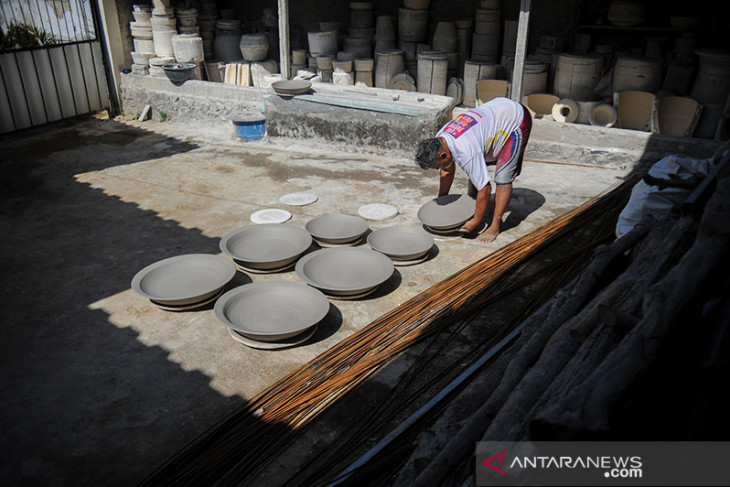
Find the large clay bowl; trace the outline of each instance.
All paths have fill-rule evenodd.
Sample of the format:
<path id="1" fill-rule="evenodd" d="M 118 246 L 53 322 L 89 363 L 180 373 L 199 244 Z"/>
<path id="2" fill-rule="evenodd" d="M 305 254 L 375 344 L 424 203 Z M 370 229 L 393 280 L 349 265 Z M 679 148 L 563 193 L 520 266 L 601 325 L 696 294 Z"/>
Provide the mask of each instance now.
<path id="1" fill-rule="evenodd" d="M 231 232 L 223 237 L 220 242 L 221 250 L 243 266 L 251 269 L 268 270 L 286 267 L 294 262 L 310 247 L 312 240 L 310 233 L 304 229 L 296 226 L 277 223 L 264 223 L 245 227 Z"/>
<path id="2" fill-rule="evenodd" d="M 417 214 L 418 219 L 425 225 L 431 228 L 439 230 L 443 230 L 455 228 L 461 225 L 467 221 L 474 215 L 475 207 L 475 200 L 466 195 L 446 195 L 437 198 L 426 203 L 420 208 Z"/>
<path id="3" fill-rule="evenodd" d="M 217 300 L 213 311 L 222 323 L 248 338 L 267 342 L 281 340 L 295 336 L 320 322 L 328 313 L 330 305 L 323 293 L 311 287 L 298 283 L 279 281 L 267 281 L 242 285 L 227 292 Z"/>
<path id="4" fill-rule="evenodd" d="M 367 241 L 371 248 L 384 254 L 394 260 L 415 260 L 425 255 L 434 246 L 434 239 L 430 234 L 419 228 L 408 227 L 404 226 L 393 226 L 377 230 L 368 235 Z"/>
<path id="5" fill-rule="evenodd" d="M 170 306 L 178 306 L 202 302 L 220 292 L 225 285 L 235 276 L 236 270 L 235 264 L 228 259 L 220 256 L 205 254 L 186 254 L 165 259 L 152 264 L 139 271 L 132 280 L 131 287 L 139 294 L 159 304 Z"/>
<path id="6" fill-rule="evenodd" d="M 320 216 L 310 221 L 305 225 L 306 229 L 317 241 L 328 244 L 342 244 L 356 241 L 363 236 L 369 228 L 368 222 L 363 218 L 358 216 L 339 214 Z"/>
<path id="7" fill-rule="evenodd" d="M 183 63 L 166 64 L 162 66 L 162 68 L 169 79 L 174 82 L 179 83 L 183 82 L 193 77 L 196 65 L 194 63 L 182 62 Z"/>
<path id="8" fill-rule="evenodd" d="M 273 82 L 271 86 L 277 94 L 284 96 L 294 96 L 294 95 L 307 93 L 310 89 L 312 85 L 310 81 L 298 79 L 294 79 L 292 80 L 284 80 Z"/>
<path id="9" fill-rule="evenodd" d="M 394 266 L 390 258 L 371 249 L 351 247 L 338 247 L 318 250 L 302 257 L 297 263 L 295 269 L 299 277 L 312 286 L 328 294 L 343 296 L 364 294 L 372 290 L 390 278 L 394 270 Z"/>

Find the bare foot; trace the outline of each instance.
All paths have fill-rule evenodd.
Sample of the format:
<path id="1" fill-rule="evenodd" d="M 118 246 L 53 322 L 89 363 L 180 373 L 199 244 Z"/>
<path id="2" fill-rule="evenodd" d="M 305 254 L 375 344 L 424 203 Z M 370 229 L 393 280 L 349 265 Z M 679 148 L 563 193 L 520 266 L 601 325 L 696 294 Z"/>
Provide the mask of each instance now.
<path id="1" fill-rule="evenodd" d="M 494 241 L 499 233 L 499 229 L 492 225 L 490 226 L 482 233 L 476 238 L 477 241 L 485 243 L 489 243 Z"/>

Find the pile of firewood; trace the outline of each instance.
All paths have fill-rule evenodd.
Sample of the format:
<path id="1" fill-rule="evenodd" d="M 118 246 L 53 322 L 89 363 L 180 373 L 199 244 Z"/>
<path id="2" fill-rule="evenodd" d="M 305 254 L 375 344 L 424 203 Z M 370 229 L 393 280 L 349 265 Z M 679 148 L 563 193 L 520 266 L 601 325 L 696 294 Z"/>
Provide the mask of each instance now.
<path id="1" fill-rule="evenodd" d="M 639 440 L 717 440 L 729 431 L 717 391 L 725 388 L 728 359 L 723 350 L 730 342 L 730 282 L 728 242 L 730 238 L 730 162 L 730 153 L 717 152 L 715 159 L 716 171 L 699 183 L 687 204 L 659 220 L 647 215 L 633 230 L 610 244 L 600 247 L 586 270 L 525 321 L 520 337 L 451 402 L 432 426 L 420 433 L 415 450 L 400 471 L 393 485 L 473 485 L 473 454 L 476 441 Z"/>

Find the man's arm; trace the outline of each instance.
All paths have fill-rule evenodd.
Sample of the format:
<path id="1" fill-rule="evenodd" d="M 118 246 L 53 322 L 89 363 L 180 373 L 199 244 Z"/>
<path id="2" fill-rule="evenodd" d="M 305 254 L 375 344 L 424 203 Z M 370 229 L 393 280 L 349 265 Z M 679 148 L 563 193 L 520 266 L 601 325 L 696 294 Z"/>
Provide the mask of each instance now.
<path id="1" fill-rule="evenodd" d="M 488 182 L 486 186 L 478 191 L 476 196 L 475 211 L 474 216 L 469 220 L 460 228 L 460 232 L 468 233 L 474 230 L 480 225 L 485 214 L 488 206 L 491 194 L 491 186 Z"/>
<path id="2" fill-rule="evenodd" d="M 438 197 L 443 196 L 448 194 L 454 180 L 456 164 L 452 161 L 449 167 L 440 169 L 440 173 L 439 190 Z"/>

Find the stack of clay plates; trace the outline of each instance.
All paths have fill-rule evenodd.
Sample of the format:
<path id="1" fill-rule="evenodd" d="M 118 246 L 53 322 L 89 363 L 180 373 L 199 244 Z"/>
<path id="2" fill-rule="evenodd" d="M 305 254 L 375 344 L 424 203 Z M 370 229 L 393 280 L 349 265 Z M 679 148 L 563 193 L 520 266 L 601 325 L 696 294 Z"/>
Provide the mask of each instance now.
<path id="1" fill-rule="evenodd" d="M 342 299 L 354 299 L 366 296 L 370 294 L 391 277 L 394 271 L 394 265 L 390 258 L 371 249 L 351 247 L 341 247 L 317 250 L 302 257 L 297 263 L 295 267 L 297 275 L 304 281 L 328 295 Z"/>
<path id="2" fill-rule="evenodd" d="M 373 250 L 380 252 L 392 259 L 395 265 L 406 265 L 421 262 L 428 258 L 429 251 L 433 248 L 434 240 L 432 236 L 423 229 L 403 226 L 393 226 L 380 229 L 373 232 L 367 237 L 367 242 Z"/>
<path id="3" fill-rule="evenodd" d="M 217 318 L 229 328 L 229 333 L 235 340 L 255 348 L 281 348 L 297 344 L 307 340 L 316 330 L 317 324 L 325 318 L 330 308 L 330 303 L 321 291 L 300 283 L 280 281 L 265 281 L 252 283 L 237 287 L 227 292 L 216 302 L 214 310 Z"/>
<path id="4" fill-rule="evenodd" d="M 218 298 L 223 291 L 224 286 L 235 276 L 236 270 L 235 265 L 230 260 L 220 256 L 204 254 L 186 254 L 165 259 L 152 264 L 139 271 L 134 277 L 131 283 L 131 288 L 162 309 L 173 311 L 180 311 L 198 308 L 208 304 Z"/>
<path id="5" fill-rule="evenodd" d="M 276 223 L 258 224 L 244 227 L 229 233 L 220 240 L 220 247 L 223 252 L 232 258 L 238 267 L 242 270 L 253 272 L 276 272 L 290 268 L 294 263 L 312 244 L 311 234 L 302 228 L 288 224 Z"/>
<path id="6" fill-rule="evenodd" d="M 286 80 L 276 81 L 271 84 L 271 86 L 278 95 L 284 98 L 289 98 L 299 94 L 307 93 L 311 87 L 311 82 L 303 79 L 293 79 L 291 80 Z"/>
<path id="7" fill-rule="evenodd" d="M 439 234 L 445 234 L 455 232 L 467 221 L 474 215 L 475 207 L 475 200 L 467 195 L 458 195 L 447 195 L 439 197 L 424 204 L 417 213 L 418 220 L 423 223 L 427 230 Z"/>
<path id="8" fill-rule="evenodd" d="M 352 215 L 336 214 L 314 218 L 306 224 L 305 228 L 318 243 L 324 246 L 348 246 L 357 244 L 369 229 L 369 224 L 364 218 Z"/>

